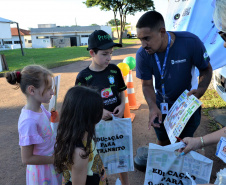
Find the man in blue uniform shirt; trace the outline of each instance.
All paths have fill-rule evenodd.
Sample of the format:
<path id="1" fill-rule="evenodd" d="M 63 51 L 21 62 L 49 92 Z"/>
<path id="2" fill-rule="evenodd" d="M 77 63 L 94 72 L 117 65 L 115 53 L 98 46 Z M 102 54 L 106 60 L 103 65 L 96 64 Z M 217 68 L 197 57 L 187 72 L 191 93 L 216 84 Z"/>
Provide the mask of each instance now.
<path id="1" fill-rule="evenodd" d="M 197 36 L 188 32 L 166 32 L 164 20 L 161 14 L 155 11 L 149 11 L 142 15 L 138 21 L 136 26 L 137 28 L 137 37 L 140 39 L 142 46 L 136 53 L 136 76 L 141 79 L 143 91 L 146 100 L 149 107 L 149 118 L 148 129 L 152 126 L 154 127 L 158 140 L 158 144 L 163 146 L 170 144 L 170 142 L 164 127 L 163 122 L 167 112 L 184 90 L 189 90 L 188 96 L 192 94 L 198 98 L 200 98 L 205 92 L 212 78 L 212 68 L 210 63 L 210 59 L 203 44 Z M 201 115 L 201 108 L 199 108 L 190 119 L 180 136 L 180 138 L 188 137 L 192 137 L 200 123 Z M 195 67 L 197 67 L 199 71 L 199 83 L 195 73 Z M 153 75 L 155 78 L 155 90 L 153 86 Z"/>

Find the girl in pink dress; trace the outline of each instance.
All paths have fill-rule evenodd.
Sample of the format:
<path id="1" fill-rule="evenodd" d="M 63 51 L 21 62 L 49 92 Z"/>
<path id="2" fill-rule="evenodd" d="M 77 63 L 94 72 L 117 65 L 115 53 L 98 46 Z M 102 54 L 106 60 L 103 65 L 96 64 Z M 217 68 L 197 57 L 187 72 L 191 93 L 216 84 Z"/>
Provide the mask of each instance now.
<path id="1" fill-rule="evenodd" d="M 26 105 L 22 108 L 18 123 L 19 139 L 19 144 L 21 147 L 21 156 L 23 164 L 27 164 L 26 175 L 26 184 L 29 185 L 55 185 L 62 184 L 62 176 L 56 172 L 53 164 L 54 160 L 53 154 L 54 150 L 55 138 L 52 130 L 50 124 L 50 119 L 51 113 L 46 110 L 42 103 L 49 103 L 52 96 L 54 94 L 52 86 L 52 80 L 53 76 L 50 71 L 40 66 L 36 65 L 31 65 L 26 67 L 20 72 L 11 72 L 6 74 L 6 78 L 9 83 L 18 86 L 25 95 L 27 100 Z"/>

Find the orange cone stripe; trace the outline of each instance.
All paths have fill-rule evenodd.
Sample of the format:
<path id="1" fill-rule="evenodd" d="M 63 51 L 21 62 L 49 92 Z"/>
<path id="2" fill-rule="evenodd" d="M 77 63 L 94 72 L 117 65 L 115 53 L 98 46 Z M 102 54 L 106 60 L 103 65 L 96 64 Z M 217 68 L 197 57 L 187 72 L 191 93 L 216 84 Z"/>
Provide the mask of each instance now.
<path id="1" fill-rule="evenodd" d="M 129 103 L 128 98 L 129 97 L 125 97 L 125 103 Z"/>
<path id="2" fill-rule="evenodd" d="M 135 106 L 137 105 L 136 101 L 135 94 L 128 94 L 129 98 L 128 96 L 129 100 L 129 102 L 132 106 L 136 105 Z"/>
<path id="3" fill-rule="evenodd" d="M 130 109 L 134 109 L 134 110 L 139 108 L 141 104 L 136 102 L 135 92 L 133 82 L 132 75 L 132 71 L 130 70 L 128 75 L 127 76 L 127 89 L 128 95 L 129 105 Z"/>
<path id="4" fill-rule="evenodd" d="M 134 88 L 129 88 L 128 90 L 127 88 L 128 94 L 128 96 L 131 94 L 135 93 Z"/>
<path id="5" fill-rule="evenodd" d="M 134 82 L 127 82 L 127 88 L 134 88 L 133 83 Z"/>
<path id="6" fill-rule="evenodd" d="M 127 76 L 127 82 L 133 82 L 132 77 L 132 73 L 130 71 L 129 74 Z"/>
<path id="7" fill-rule="evenodd" d="M 134 120 L 135 114 L 134 113 L 130 113 L 130 110 L 128 97 L 127 90 L 123 91 L 125 92 L 125 107 L 124 114 L 124 118 L 131 118 L 131 122 L 132 121 Z"/>

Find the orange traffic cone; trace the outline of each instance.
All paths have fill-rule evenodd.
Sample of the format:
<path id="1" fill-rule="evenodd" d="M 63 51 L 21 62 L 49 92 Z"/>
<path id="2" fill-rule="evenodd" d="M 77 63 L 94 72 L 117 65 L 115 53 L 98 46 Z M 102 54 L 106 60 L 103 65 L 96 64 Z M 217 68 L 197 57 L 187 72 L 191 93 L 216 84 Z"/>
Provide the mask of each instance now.
<path id="1" fill-rule="evenodd" d="M 142 103 L 138 103 L 136 100 L 134 88 L 132 76 L 132 70 L 130 70 L 128 75 L 127 76 L 127 88 L 129 103 L 129 108 L 133 110 L 135 110 L 139 108 L 141 104 Z"/>
<path id="2" fill-rule="evenodd" d="M 123 91 L 125 92 L 125 107 L 124 114 L 124 118 L 131 118 L 131 121 L 133 121 L 135 117 L 135 114 L 134 113 L 130 113 L 129 102 L 128 101 L 128 97 L 127 90 Z"/>

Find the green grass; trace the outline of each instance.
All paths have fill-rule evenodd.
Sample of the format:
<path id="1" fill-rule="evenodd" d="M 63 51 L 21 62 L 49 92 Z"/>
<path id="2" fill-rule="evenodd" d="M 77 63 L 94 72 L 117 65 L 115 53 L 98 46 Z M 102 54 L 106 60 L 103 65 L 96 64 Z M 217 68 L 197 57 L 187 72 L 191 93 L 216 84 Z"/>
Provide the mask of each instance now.
<path id="1" fill-rule="evenodd" d="M 208 89 L 205 93 L 200 99 L 202 102 L 203 103 L 202 106 L 203 109 L 202 110 L 204 114 L 204 115 L 208 116 L 209 120 L 209 128 L 212 132 L 218 130 L 222 128 L 222 125 L 216 122 L 208 113 L 210 110 L 217 109 L 221 109 L 226 108 L 226 103 L 218 94 L 216 90 L 212 89 Z"/>
<path id="2" fill-rule="evenodd" d="M 140 43 L 140 40 L 136 38 L 131 38 L 129 39 L 124 39 L 122 40 L 123 44 L 123 47 L 127 47 L 126 46 L 135 44 Z M 115 40 L 114 41 L 114 42 L 119 43 L 119 40 L 117 39 Z"/>
<path id="3" fill-rule="evenodd" d="M 90 58 L 89 51 L 88 53 L 85 46 L 80 46 L 82 47 L 76 47 L 56 48 L 49 48 L 29 49 L 24 49 L 25 56 L 22 56 L 21 51 L 20 49 L 10 50 L 0 51 L 0 54 L 4 54 L 9 68 L 9 71 L 19 70 L 23 68 L 24 66 L 32 64 L 37 64 L 45 66 L 45 67 L 50 68 L 56 67 L 68 64 L 74 62 L 87 59 L 88 58 Z"/>
<path id="4" fill-rule="evenodd" d="M 62 66 L 71 63 L 84 60 L 90 58 L 89 52 L 87 52 L 87 46 L 80 46 L 78 47 L 54 48 L 48 48 L 28 49 L 24 49 L 25 56 L 22 56 L 21 50 L 20 49 L 10 50 L 0 51 L 0 54 L 4 54 L 9 68 L 9 71 L 20 70 L 25 66 L 33 64 L 36 64 L 44 66 L 48 68 L 52 68 Z M 138 39 L 123 39 L 123 47 L 129 46 L 130 45 L 138 43 Z M 0 76 L 4 73 L 8 71 L 6 71 L 0 72 Z M 118 43 L 118 39 L 113 41 Z M 118 48 L 113 48 L 116 49 Z"/>
<path id="5" fill-rule="evenodd" d="M 114 28 L 111 28 L 112 32 L 116 31 L 117 30 L 115 26 Z M 119 29 L 120 31 L 120 26 Z"/>
<path id="6" fill-rule="evenodd" d="M 125 26 L 125 30 L 130 30 L 131 28 L 131 26 Z M 115 27 L 113 27 L 111 28 L 112 32 L 116 31 L 118 29 Z M 121 27 L 119 26 L 118 26 L 118 27 L 119 32 Z"/>
<path id="7" fill-rule="evenodd" d="M 209 110 L 212 109 L 218 108 L 218 109 L 222 108 L 226 108 L 226 103 L 218 94 L 216 90 L 212 89 L 208 89 L 205 93 L 200 99 L 203 103 L 202 108 Z"/>

